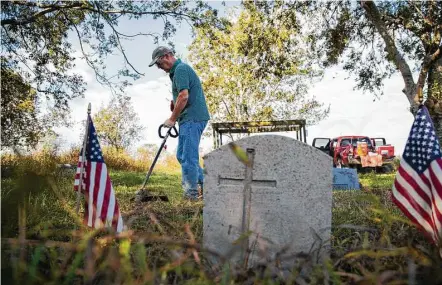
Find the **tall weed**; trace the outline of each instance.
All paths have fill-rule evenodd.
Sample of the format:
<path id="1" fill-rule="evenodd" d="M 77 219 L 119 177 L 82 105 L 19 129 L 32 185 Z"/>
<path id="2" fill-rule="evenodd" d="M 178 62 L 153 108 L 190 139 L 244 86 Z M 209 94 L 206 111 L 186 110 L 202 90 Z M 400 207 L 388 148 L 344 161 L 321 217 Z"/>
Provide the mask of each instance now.
<path id="1" fill-rule="evenodd" d="M 84 228 L 75 212 L 75 193 L 72 188 L 74 170 L 65 173 L 56 167 L 58 163 L 76 163 L 79 149 L 60 155 L 48 151 L 26 156 L 2 156 L 2 165 L 10 165 L 17 169 L 12 177 L 2 178 L 2 264 L 6 264 L 1 277 L 8 284 L 228 284 L 442 284 L 442 262 L 435 247 L 409 222 L 391 201 L 391 190 L 394 174 L 385 175 L 369 174 L 360 176 L 362 191 L 335 191 L 333 195 L 331 257 L 305 271 L 310 256 L 304 256 L 306 261 L 292 268 L 289 276 L 282 275 L 276 263 L 264 264 L 260 267 L 248 269 L 224 263 L 218 266 L 212 263 L 210 257 L 216 256 L 216 252 L 203 248 L 202 203 L 189 203 L 181 200 L 179 168 L 174 156 L 164 153 L 148 185 L 151 191 L 164 191 L 171 199 L 170 203 L 156 202 L 137 206 L 131 199 L 143 179 L 141 171 L 146 171 L 150 163 L 150 154 L 133 158 L 127 154 L 109 151 L 104 154 L 110 169 L 113 182 L 125 222 L 130 224 L 130 231 L 118 236 L 110 232 Z M 217 256 L 218 260 L 223 260 L 223 256 Z"/>

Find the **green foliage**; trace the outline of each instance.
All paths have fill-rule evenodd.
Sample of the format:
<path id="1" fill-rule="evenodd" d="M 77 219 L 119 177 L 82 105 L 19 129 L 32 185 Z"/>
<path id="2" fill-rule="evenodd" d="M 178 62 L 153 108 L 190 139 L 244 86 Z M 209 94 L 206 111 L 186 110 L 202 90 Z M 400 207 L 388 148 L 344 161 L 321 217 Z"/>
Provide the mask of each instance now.
<path id="1" fill-rule="evenodd" d="M 244 151 L 241 147 L 236 144 L 232 142 L 228 143 L 229 147 L 233 153 L 237 158 L 237 159 L 245 165 L 246 165 L 250 166 L 250 162 L 247 155 L 246 151 Z"/>
<path id="2" fill-rule="evenodd" d="M 437 57 L 429 61 L 430 57 L 440 49 L 442 14 L 442 3 L 438 1 L 419 1 L 415 2 L 399 1 L 378 1 L 368 6 L 362 3 L 349 1 L 340 1 L 336 2 L 306 2 L 287 4 L 285 11 L 289 14 L 301 14 L 301 17 L 310 23 L 304 27 L 311 48 L 316 54 L 317 61 L 326 67 L 341 63 L 350 74 L 354 75 L 357 83 L 357 88 L 378 94 L 382 94 L 383 84 L 384 79 L 399 71 L 402 73 L 407 89 L 408 74 L 404 74 L 409 65 L 416 68 L 425 69 L 429 68 L 436 63 Z M 380 33 L 378 26 L 384 27 L 394 42 L 388 42 Z M 392 56 L 397 52 L 405 61 L 400 61 L 397 56 Z M 372 17 L 379 12 L 380 18 Z M 425 66 L 428 62 L 429 66 Z"/>
<path id="3" fill-rule="evenodd" d="M 203 203 L 183 201 L 179 171 L 154 171 L 148 186 L 150 191 L 167 193 L 171 203 L 156 202 L 138 205 L 132 199 L 143 180 L 143 173 L 111 170 L 111 178 L 125 221 L 132 231 L 120 236 L 104 231 L 99 231 L 83 228 L 73 212 L 75 201 L 75 194 L 73 190 L 73 173 L 54 176 L 41 173 L 33 176 L 16 176 L 2 179 L 2 281 L 9 284 L 65 284 L 80 283 L 103 284 L 252 284 L 302 284 L 302 279 L 307 284 L 440 284 L 442 277 L 440 269 L 442 262 L 434 248 L 424 237 L 401 213 L 393 204 L 389 196 L 394 175 L 360 175 L 363 191 L 333 191 L 331 257 L 308 270 L 308 263 L 295 264 L 286 278 L 282 278 L 276 264 L 269 263 L 248 271 L 230 264 L 218 267 L 211 263 L 208 257 L 214 254 L 201 247 L 203 233 L 202 222 Z M 26 204 L 21 201 L 13 202 L 18 197 L 25 198 Z M 72 232 L 77 222 L 79 231 Z"/>
<path id="4" fill-rule="evenodd" d="M 322 109 L 322 105 L 314 99 L 306 98 L 307 86 L 306 81 L 319 74 L 308 62 L 308 50 L 302 47 L 299 35 L 299 28 L 296 23 L 296 18 L 288 15 L 277 7 L 265 13 L 257 9 L 253 4 L 246 2 L 243 9 L 235 20 L 229 21 L 225 19 L 225 27 L 221 28 L 208 25 L 201 25 L 196 31 L 196 37 L 189 49 L 190 53 L 190 59 L 202 80 L 210 111 L 215 121 L 237 121 L 299 118 L 307 120 L 310 124 L 324 118 L 328 113 L 328 109 Z"/>
<path id="5" fill-rule="evenodd" d="M 142 75 L 130 60 L 130 56 L 125 53 L 125 41 L 141 37 L 149 37 L 156 45 L 160 39 L 166 41 L 176 33 L 176 26 L 183 22 L 192 25 L 201 25 L 208 22 L 216 24 L 217 11 L 202 1 L 191 2 L 185 1 L 156 1 L 68 1 L 1 1 L 1 36 L 2 54 L 11 70 L 23 83 L 18 86 L 31 86 L 37 93 L 33 96 L 39 101 L 45 99 L 50 109 L 63 119 L 69 114 L 69 103 L 72 98 L 83 96 L 86 89 L 86 82 L 82 75 L 73 71 L 77 59 L 84 60 L 95 73 L 96 80 L 108 88 L 115 94 L 123 94 L 125 87 Z M 129 34 L 122 33 L 118 26 L 123 19 L 134 21 L 148 18 L 162 22 L 162 32 L 151 31 L 146 25 L 141 25 L 139 30 Z M 108 56 L 119 56 L 121 64 L 114 73 L 108 69 L 107 62 Z M 6 94 L 2 88 L 2 98 L 12 99 L 16 93 Z M 28 139 L 31 143 L 35 139 L 30 131 Z M 81 56 L 76 56 L 78 50 Z"/>
<path id="6" fill-rule="evenodd" d="M 36 91 L 30 85 L 26 83 L 20 75 L 15 73 L 11 67 L 7 63 L 3 56 L 1 59 L 1 77 L 2 81 L 1 88 L 1 145 L 2 149 L 7 148 L 23 146 L 35 146 L 46 128 L 38 119 L 38 112 L 36 104 Z"/>
<path id="7" fill-rule="evenodd" d="M 14 237 L 18 232 L 18 209 L 24 206 L 29 235 L 37 237 L 44 231 L 56 240 L 64 240 L 68 234 L 64 229 L 72 230 L 76 221 L 74 212 L 76 199 L 73 189 L 74 178 L 76 169 L 65 169 L 58 167 L 59 164 L 68 163 L 75 166 L 78 161 L 79 150 L 75 149 L 57 156 L 53 151 L 44 150 L 24 156 L 12 155 L 2 155 L 2 185 L 1 190 L 2 202 L 2 237 Z M 117 192 L 117 198 L 120 202 L 120 207 L 125 214 L 132 210 L 131 200 L 143 182 L 145 173 L 150 165 L 145 161 L 134 158 L 123 152 L 118 153 L 114 150 L 104 148 L 103 152 L 113 185 Z M 154 192 L 161 191 L 168 194 L 170 201 L 177 201 L 181 198 L 179 191 L 181 184 L 181 179 L 178 164 L 166 155 L 158 161 L 146 188 Z"/>
<path id="8" fill-rule="evenodd" d="M 107 145 L 113 147 L 118 151 L 123 149 L 127 150 L 128 147 L 141 138 L 141 132 L 145 129 L 139 122 L 139 118 L 134 110 L 129 97 L 113 97 L 106 107 L 101 107 L 93 118 L 94 124 L 99 138 L 103 145 Z"/>
<path id="9" fill-rule="evenodd" d="M 360 175 L 360 181 L 362 185 L 368 189 L 381 189 L 385 190 L 390 189 L 392 185 L 392 181 L 393 181 L 396 174 L 395 173 L 387 174 L 377 174 L 374 172 L 370 173 L 366 174 Z"/>
<path id="10" fill-rule="evenodd" d="M 74 174 L 73 172 L 68 175 L 61 176 L 55 167 L 50 172 L 49 170 L 54 163 L 49 163 L 46 155 L 46 159 L 40 158 L 41 161 L 33 161 L 29 158 L 8 166 L 13 168 L 13 175 L 8 178 L 2 179 L 2 184 L 1 193 L 2 199 L 1 203 L 2 219 L 2 237 L 14 237 L 18 234 L 19 216 L 19 209 L 23 209 L 26 222 L 26 226 L 29 237 L 36 238 L 47 238 L 64 240 L 69 239 L 69 233 L 76 220 L 67 209 L 74 209 L 75 205 L 75 197 L 73 191 L 73 182 Z M 47 177 L 55 178 L 62 192 L 56 192 L 52 191 L 51 185 L 48 181 Z"/>
<path id="11" fill-rule="evenodd" d="M 394 175 L 382 175 L 369 174 L 359 176 L 364 191 L 334 191 L 333 196 L 333 217 L 332 221 L 333 233 L 332 245 L 333 259 L 340 258 L 336 264 L 335 273 L 348 282 L 360 282 L 364 281 L 381 284 L 388 284 L 394 280 L 405 282 L 409 278 L 418 284 L 437 284 L 442 281 L 442 276 L 437 268 L 441 266 L 441 260 L 436 248 L 424 236 L 403 214 L 394 204 L 391 199 L 391 187 L 394 180 Z"/>

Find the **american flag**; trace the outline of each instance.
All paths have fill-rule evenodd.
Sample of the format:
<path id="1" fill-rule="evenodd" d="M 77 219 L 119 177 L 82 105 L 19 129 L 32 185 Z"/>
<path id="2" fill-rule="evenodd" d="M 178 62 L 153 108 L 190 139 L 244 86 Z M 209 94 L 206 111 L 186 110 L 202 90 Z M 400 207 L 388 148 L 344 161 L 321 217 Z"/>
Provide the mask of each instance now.
<path id="1" fill-rule="evenodd" d="M 392 197 L 394 202 L 409 219 L 414 223 L 437 245 L 441 245 L 442 231 L 442 162 L 440 144 L 436 135 L 433 124 L 426 107 L 421 105 L 417 113 L 409 135 L 392 190 Z"/>
<path id="2" fill-rule="evenodd" d="M 85 196 L 85 208 L 84 223 L 89 226 L 97 229 L 106 226 L 112 226 L 117 233 L 123 231 L 123 222 L 113 188 L 103 156 L 97 136 L 97 134 L 90 115 L 88 115 L 89 126 L 86 149 L 85 156 L 85 163 L 82 162 L 82 150 L 81 150 L 75 178 L 74 187 L 75 192 L 79 190 L 81 172 L 81 168 L 84 167 L 83 174 L 83 181 L 82 192 Z"/>

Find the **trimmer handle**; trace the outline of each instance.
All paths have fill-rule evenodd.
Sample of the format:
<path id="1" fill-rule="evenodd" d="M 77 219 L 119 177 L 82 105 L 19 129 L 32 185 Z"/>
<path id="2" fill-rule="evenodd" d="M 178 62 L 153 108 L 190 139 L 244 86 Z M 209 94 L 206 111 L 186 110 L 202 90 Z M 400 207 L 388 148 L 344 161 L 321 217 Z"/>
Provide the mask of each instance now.
<path id="1" fill-rule="evenodd" d="M 171 127 L 167 126 L 163 124 L 162 123 L 159 127 L 158 132 L 159 137 L 161 138 L 165 138 L 166 136 L 161 134 L 163 133 L 161 132 L 162 128 L 168 128 L 168 130 L 166 134 L 168 133 L 172 138 L 176 138 L 179 135 L 177 130 L 175 126 Z M 171 131 L 173 128 L 174 132 Z"/>

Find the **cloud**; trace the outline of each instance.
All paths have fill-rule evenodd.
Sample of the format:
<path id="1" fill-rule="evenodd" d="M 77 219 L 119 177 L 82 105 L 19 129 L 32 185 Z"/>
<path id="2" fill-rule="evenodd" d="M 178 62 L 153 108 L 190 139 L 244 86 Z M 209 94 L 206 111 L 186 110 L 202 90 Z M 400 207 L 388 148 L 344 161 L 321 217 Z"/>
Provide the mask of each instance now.
<path id="1" fill-rule="evenodd" d="M 75 66 L 67 73 L 70 74 L 78 74 L 82 76 L 86 83 L 90 84 L 96 82 L 95 78 L 95 74 L 93 70 L 88 65 L 86 61 L 83 57 L 83 54 L 79 51 L 77 51 L 72 54 L 73 55 L 71 56 L 75 58 L 74 63 Z"/>
<path id="2" fill-rule="evenodd" d="M 140 145 L 148 143 L 160 145 L 162 141 L 157 132 L 158 128 L 171 114 L 169 107 L 170 101 L 172 97 L 170 89 L 170 80 L 167 75 L 156 80 L 138 84 L 128 88 L 126 95 L 130 97 L 135 110 L 139 117 L 141 122 L 146 128 L 142 135 L 142 140 L 137 144 Z M 174 145 L 173 141 L 169 139 L 167 145 Z"/>

